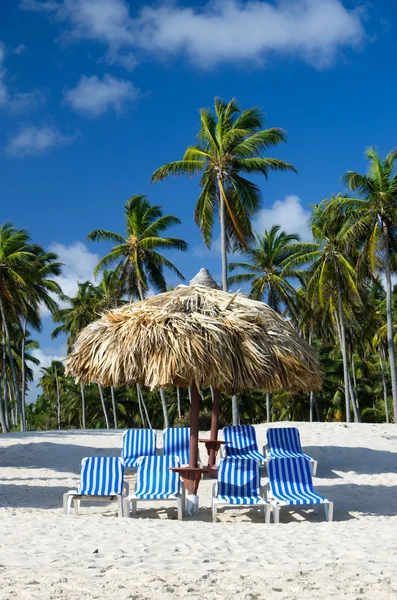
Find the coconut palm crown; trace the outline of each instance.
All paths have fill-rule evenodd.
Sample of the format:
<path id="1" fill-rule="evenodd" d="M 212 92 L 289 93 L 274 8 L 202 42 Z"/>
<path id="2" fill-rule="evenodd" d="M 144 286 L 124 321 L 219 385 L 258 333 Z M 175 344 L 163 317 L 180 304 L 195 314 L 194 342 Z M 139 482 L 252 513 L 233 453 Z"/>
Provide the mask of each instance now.
<path id="1" fill-rule="evenodd" d="M 197 137 L 198 143 L 187 148 L 182 160 L 171 162 L 157 169 L 152 177 L 152 181 L 159 181 L 170 175 L 193 175 L 201 172 L 201 192 L 197 201 L 194 214 L 195 222 L 200 228 L 205 244 L 210 247 L 215 219 L 219 212 L 221 232 L 222 255 L 223 289 L 227 292 L 227 251 L 232 247 L 247 248 L 253 237 L 251 218 L 260 208 L 261 193 L 258 187 L 244 176 L 254 173 L 261 173 L 267 178 L 270 171 L 296 171 L 292 165 L 281 160 L 261 156 L 264 151 L 285 141 L 285 132 L 278 128 L 263 129 L 263 116 L 257 106 L 241 112 L 234 98 L 227 103 L 215 97 L 214 110 L 206 108 L 200 110 L 201 127 Z"/>
<path id="2" fill-rule="evenodd" d="M 88 240 L 99 241 L 111 241 L 117 243 L 108 254 L 101 259 L 94 270 L 95 276 L 101 270 L 116 263 L 115 276 L 119 279 L 120 291 L 124 291 L 132 298 L 137 296 L 142 300 L 150 284 L 158 291 L 165 291 L 167 287 L 163 272 L 165 267 L 170 270 L 183 280 L 183 276 L 171 261 L 157 251 L 162 249 L 187 251 L 188 244 L 182 239 L 170 237 L 162 237 L 162 233 L 170 227 L 181 223 L 180 219 L 174 216 L 163 214 L 160 206 L 151 206 L 145 195 L 133 195 L 124 205 L 124 211 L 126 222 L 126 235 L 124 236 L 105 230 L 94 230 L 88 235 Z"/>

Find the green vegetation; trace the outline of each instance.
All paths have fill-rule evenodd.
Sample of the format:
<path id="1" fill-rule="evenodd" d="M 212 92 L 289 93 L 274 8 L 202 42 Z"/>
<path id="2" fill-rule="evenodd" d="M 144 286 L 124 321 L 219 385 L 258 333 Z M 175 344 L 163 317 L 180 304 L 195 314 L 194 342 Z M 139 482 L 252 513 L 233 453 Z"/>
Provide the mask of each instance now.
<path id="1" fill-rule="evenodd" d="M 219 216 L 221 231 L 223 288 L 233 291 L 241 286 L 253 299 L 265 302 L 285 317 L 318 352 L 325 377 L 321 394 L 295 395 L 281 391 L 270 396 L 259 390 L 247 391 L 238 398 L 222 397 L 221 422 L 262 422 L 267 416 L 272 420 L 300 420 L 386 422 L 397 420 L 397 385 L 394 347 L 397 335 L 397 289 L 392 288 L 392 275 L 397 271 L 397 151 L 392 151 L 383 160 L 373 148 L 366 151 L 369 165 L 366 175 L 348 171 L 343 178 L 348 195 L 331 196 L 312 206 L 310 224 L 313 240 L 301 240 L 298 234 L 283 232 L 278 224 L 269 223 L 265 231 L 253 232 L 252 218 L 261 206 L 261 189 L 244 176 L 257 172 L 267 176 L 270 170 L 291 171 L 295 168 L 283 161 L 262 156 L 263 152 L 285 140 L 282 129 L 263 129 L 261 112 L 255 107 L 241 112 L 233 99 L 227 104 L 215 98 L 214 110 L 200 110 L 201 125 L 197 145 L 188 147 L 182 160 L 161 167 L 153 174 L 153 182 L 171 175 L 200 174 L 200 191 L 194 214 L 205 243 L 210 247 L 215 220 Z M 63 294 L 56 280 L 63 270 L 56 256 L 30 240 L 28 233 L 7 222 L 0 227 L 0 422 L 2 431 L 63 428 L 162 427 L 164 423 L 188 424 L 190 406 L 188 390 L 161 390 L 154 392 L 139 388 L 104 389 L 93 383 L 84 387 L 65 376 L 63 362 L 55 361 L 40 370 L 41 394 L 34 404 L 26 404 L 26 393 L 33 380 L 32 368 L 39 365 L 32 352 L 39 346 L 32 338 L 32 331 L 40 331 L 42 308 L 51 312 L 55 326 L 53 337 L 66 333 L 69 351 L 80 331 L 102 313 L 128 301 L 143 300 L 150 289 L 167 290 L 166 271 L 184 277 L 163 253 L 169 250 L 187 251 L 187 243 L 182 239 L 163 236 L 170 227 L 181 224 L 176 216 L 164 216 L 160 206 L 152 206 L 145 196 L 134 195 L 123 205 L 127 231 L 124 236 L 100 228 L 91 232 L 87 239 L 114 242 L 114 247 L 99 262 L 94 271 L 103 277 L 95 283 L 81 281 L 73 298 Z M 211 390 L 202 390 L 202 423 L 209 423 L 212 403 Z M 228 254 L 236 253 L 236 260 L 227 264 Z"/>

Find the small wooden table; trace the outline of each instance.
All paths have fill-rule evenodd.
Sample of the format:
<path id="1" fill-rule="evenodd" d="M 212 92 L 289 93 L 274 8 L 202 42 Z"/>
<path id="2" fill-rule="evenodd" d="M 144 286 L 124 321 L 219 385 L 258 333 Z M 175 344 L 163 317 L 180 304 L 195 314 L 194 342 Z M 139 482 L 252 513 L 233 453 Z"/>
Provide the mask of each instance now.
<path id="1" fill-rule="evenodd" d="M 187 466 L 177 467 L 170 468 L 171 471 L 178 472 L 182 478 L 184 483 L 185 488 L 188 493 L 193 495 L 197 494 L 198 487 L 203 473 L 207 472 L 206 469 L 201 468 L 197 467 L 196 468 Z"/>
<path id="2" fill-rule="evenodd" d="M 208 455 L 209 457 L 210 455 L 211 450 L 214 450 L 215 456 L 217 455 L 221 445 L 230 443 L 222 440 L 204 439 L 199 439 L 199 442 L 204 443 L 206 447 Z"/>

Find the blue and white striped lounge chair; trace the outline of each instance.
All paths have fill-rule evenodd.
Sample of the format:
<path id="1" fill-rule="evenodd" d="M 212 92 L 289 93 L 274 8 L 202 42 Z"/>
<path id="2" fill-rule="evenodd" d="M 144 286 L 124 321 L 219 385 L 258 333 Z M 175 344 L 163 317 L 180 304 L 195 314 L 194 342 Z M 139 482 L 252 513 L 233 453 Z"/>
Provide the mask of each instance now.
<path id="1" fill-rule="evenodd" d="M 70 514 L 72 501 L 74 505 L 74 513 L 78 514 L 81 499 L 104 501 L 118 501 L 118 516 L 122 517 L 122 503 L 123 499 L 128 493 L 128 485 L 124 481 L 124 466 L 121 458 L 109 457 L 87 457 L 82 460 L 81 467 L 80 484 L 78 489 L 69 491 L 63 495 L 63 509 L 65 514 Z"/>
<path id="2" fill-rule="evenodd" d="M 259 452 L 255 430 L 252 425 L 243 425 L 239 426 L 228 426 L 223 429 L 224 440 L 227 442 L 224 446 L 223 450 L 226 457 L 236 457 L 253 459 L 261 463 L 266 462 L 266 457 Z"/>
<path id="3" fill-rule="evenodd" d="M 213 521 L 217 522 L 217 513 L 218 507 L 227 507 L 232 508 L 239 507 L 246 508 L 251 505 L 259 506 L 263 506 L 264 514 L 264 518 L 267 518 L 267 513 L 271 509 L 263 497 L 260 482 L 260 466 L 257 460 L 247 458 L 233 457 L 226 457 L 220 462 L 218 470 L 218 479 L 213 485 L 212 511 Z"/>
<path id="4" fill-rule="evenodd" d="M 140 457 L 145 456 L 156 456 L 156 434 L 154 430 L 148 429 L 129 429 L 124 432 L 123 437 L 122 459 L 125 467 L 128 468 L 136 468 Z"/>
<path id="5" fill-rule="evenodd" d="M 151 456 L 142 458 L 137 468 L 135 492 L 129 495 L 124 500 L 124 517 L 130 517 L 130 508 L 133 515 L 137 513 L 137 501 L 143 501 L 154 500 L 171 501 L 177 504 L 178 512 L 178 519 L 182 521 L 185 496 L 179 473 L 171 471 L 170 468 L 180 466 L 179 458 L 175 456 Z"/>
<path id="6" fill-rule="evenodd" d="M 304 453 L 301 446 L 299 430 L 295 427 L 275 427 L 267 430 L 267 455 L 268 459 L 279 458 L 296 458 L 303 457 L 310 461 L 313 475 L 315 477 L 317 470 L 317 461 L 316 461 Z"/>
<path id="7" fill-rule="evenodd" d="M 271 507 L 274 514 L 274 522 L 278 524 L 280 507 L 285 506 L 301 506 L 319 504 L 323 504 L 325 509 L 325 514 L 328 521 L 332 521 L 333 517 L 333 503 L 314 491 L 309 461 L 303 457 L 297 458 L 276 458 L 269 461 L 267 467 L 269 479 L 269 488 L 267 499 Z M 267 522 L 270 522 L 270 510 L 267 514 Z"/>
<path id="8" fill-rule="evenodd" d="M 190 428 L 168 428 L 163 430 L 163 443 L 164 455 L 171 456 L 177 456 L 180 460 L 181 465 L 185 465 L 189 464 L 189 459 L 190 453 L 189 449 L 190 439 Z"/>

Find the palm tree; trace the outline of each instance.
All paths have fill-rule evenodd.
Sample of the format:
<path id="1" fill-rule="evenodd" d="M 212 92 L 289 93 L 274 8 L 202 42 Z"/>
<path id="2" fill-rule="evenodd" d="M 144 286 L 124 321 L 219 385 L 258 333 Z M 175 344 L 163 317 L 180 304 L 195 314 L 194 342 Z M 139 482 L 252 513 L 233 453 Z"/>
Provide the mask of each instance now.
<path id="1" fill-rule="evenodd" d="M 79 333 L 90 323 L 96 318 L 101 310 L 102 297 L 99 289 L 90 282 L 83 283 L 78 283 L 78 289 L 76 294 L 73 298 L 62 294 L 60 297 L 63 302 L 71 305 L 67 308 L 63 308 L 56 311 L 53 316 L 53 320 L 60 324 L 52 333 L 52 339 L 56 338 L 60 333 L 64 333 L 68 336 L 67 343 L 69 353 Z M 84 386 L 80 384 L 81 399 L 82 405 L 82 418 L 83 430 L 86 427 Z M 98 386 L 106 423 L 108 424 L 108 418 L 101 388 Z"/>
<path id="2" fill-rule="evenodd" d="M 145 291 L 149 290 L 149 282 L 156 290 L 164 292 L 167 288 L 163 272 L 165 267 L 176 274 L 179 278 L 184 279 L 178 269 L 166 258 L 157 251 L 161 249 L 177 250 L 186 251 L 188 246 L 184 239 L 163 237 L 160 235 L 171 226 L 180 224 L 180 220 L 174 216 L 164 216 L 160 206 L 151 206 L 146 196 L 140 195 L 131 196 L 124 206 L 124 210 L 126 222 L 126 237 L 106 230 L 94 230 L 88 235 L 88 240 L 97 241 L 111 241 L 117 243 L 108 254 L 101 259 L 95 268 L 95 276 L 101 270 L 112 264 L 116 264 L 115 274 L 119 283 L 120 297 L 124 291 L 132 298 L 137 296 L 143 301 Z"/>
<path id="3" fill-rule="evenodd" d="M 17 408 L 20 420 L 20 427 L 22 431 L 26 430 L 21 392 L 18 382 L 17 370 L 11 347 L 10 323 L 18 322 L 26 304 L 31 284 L 36 280 L 36 270 L 39 265 L 33 248 L 30 244 L 30 238 L 25 230 L 16 230 L 11 223 L 4 223 L 0 228 L 0 315 L 2 324 L 4 343 L 7 351 L 12 377 Z"/>
<path id="4" fill-rule="evenodd" d="M 320 204 L 312 206 L 313 212 L 311 219 L 310 218 L 313 237 L 315 242 L 311 251 L 292 257 L 286 266 L 287 270 L 295 268 L 304 264 L 311 264 L 307 274 L 307 295 L 309 302 L 314 306 L 317 302 L 324 309 L 332 313 L 340 344 L 343 359 L 344 387 L 346 410 L 346 421 L 350 423 L 350 379 L 348 363 L 346 336 L 346 320 L 345 315 L 348 308 L 360 302 L 360 294 L 356 284 L 356 275 L 355 266 L 349 256 L 347 239 L 344 233 L 344 225 L 346 221 L 346 216 L 334 208 L 333 200 L 324 199 Z"/>
<path id="5" fill-rule="evenodd" d="M 152 181 L 159 181 L 170 175 L 192 175 L 201 172 L 201 192 L 196 205 L 194 216 L 196 224 L 200 227 L 205 244 L 210 248 L 215 217 L 219 211 L 221 235 L 222 265 L 222 287 L 227 292 L 227 250 L 234 247 L 246 249 L 253 238 L 251 218 L 260 208 L 261 193 L 258 187 L 241 174 L 261 173 L 267 178 L 270 170 L 295 171 L 293 166 L 281 160 L 262 156 L 263 151 L 286 140 L 284 131 L 278 128 L 262 129 L 263 116 L 257 106 L 241 112 L 234 99 L 227 103 L 215 97 L 214 110 L 208 109 L 200 109 L 201 128 L 198 134 L 198 144 L 188 147 L 182 160 L 169 163 L 156 170 L 152 177 Z"/>
<path id="6" fill-rule="evenodd" d="M 46 397 L 54 404 L 56 399 L 57 425 L 59 431 L 61 428 L 61 387 L 63 387 L 64 381 L 64 365 L 59 361 L 52 361 L 51 366 L 41 368 L 40 384 Z"/>
<path id="7" fill-rule="evenodd" d="M 61 287 L 51 278 L 61 275 L 62 263 L 58 262 L 58 256 L 52 252 L 45 252 L 39 245 L 35 244 L 30 247 L 31 251 L 35 254 L 37 262 L 34 279 L 30 283 L 29 290 L 22 307 L 22 345 L 21 349 L 22 365 L 22 399 L 23 417 L 25 420 L 25 397 L 26 393 L 25 376 L 25 362 L 24 358 L 25 354 L 26 330 L 29 322 L 37 331 L 41 331 L 41 306 L 45 306 L 52 314 L 58 309 L 58 305 L 54 299 L 54 295 L 58 296 L 62 294 Z"/>
<path id="8" fill-rule="evenodd" d="M 397 377 L 393 336 L 392 292 L 391 281 L 391 260 L 397 249 L 397 173 L 395 166 L 397 155 L 397 150 L 391 150 L 382 161 L 377 150 L 373 148 L 368 148 L 365 155 L 369 161 L 369 166 L 366 176 L 349 170 L 344 176 L 343 180 L 352 192 L 357 192 L 360 198 L 338 198 L 337 207 L 348 213 L 350 220 L 345 227 L 346 235 L 349 241 L 359 247 L 361 251 L 361 260 L 367 263 L 375 275 L 380 269 L 385 273 L 386 291 L 387 338 L 391 378 L 394 416 L 396 422 L 397 408 Z"/>
<path id="9" fill-rule="evenodd" d="M 314 250 L 318 246 L 300 241 L 300 237 L 297 233 L 289 234 L 281 230 L 280 226 L 274 225 L 261 236 L 256 233 L 256 245 L 249 248 L 242 253 L 248 260 L 244 262 L 234 262 L 229 265 L 230 273 L 240 268 L 246 272 L 230 276 L 228 280 L 228 285 L 250 283 L 251 289 L 249 296 L 255 300 L 264 301 L 278 313 L 283 313 L 285 308 L 296 322 L 299 317 L 297 310 L 298 304 L 297 291 L 292 282 L 301 276 L 301 271 L 289 266 L 290 261 L 292 257 L 298 257 Z"/>

